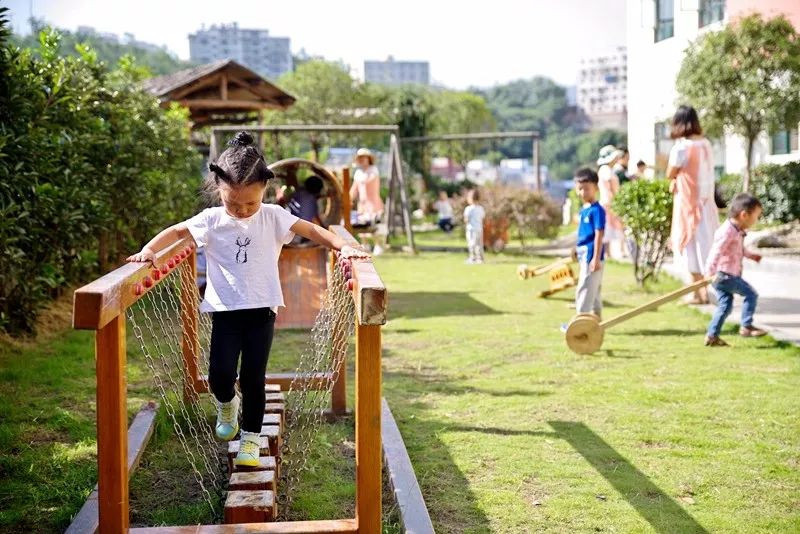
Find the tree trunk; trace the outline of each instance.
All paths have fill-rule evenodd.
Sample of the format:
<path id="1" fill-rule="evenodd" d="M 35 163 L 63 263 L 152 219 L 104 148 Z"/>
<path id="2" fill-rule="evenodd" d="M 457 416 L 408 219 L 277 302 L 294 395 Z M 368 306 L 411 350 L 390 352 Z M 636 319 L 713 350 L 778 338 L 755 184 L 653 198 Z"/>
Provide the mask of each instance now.
<path id="1" fill-rule="evenodd" d="M 749 135 L 747 139 L 747 147 L 746 168 L 743 177 L 743 192 L 749 192 L 750 188 L 752 167 L 753 153 L 753 148 L 755 141 L 755 135 Z"/>

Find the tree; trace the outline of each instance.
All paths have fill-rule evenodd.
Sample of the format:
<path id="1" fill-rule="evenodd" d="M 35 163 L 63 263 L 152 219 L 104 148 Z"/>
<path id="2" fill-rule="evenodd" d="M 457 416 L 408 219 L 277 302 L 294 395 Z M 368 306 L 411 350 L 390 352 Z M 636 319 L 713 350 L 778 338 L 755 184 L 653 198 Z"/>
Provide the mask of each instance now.
<path id="1" fill-rule="evenodd" d="M 568 104 L 565 89 L 547 77 L 535 77 L 529 80 L 518 80 L 484 90 L 475 90 L 476 94 L 483 96 L 494 116 L 499 130 L 503 131 L 520 130 L 534 130 L 539 132 L 543 138 L 554 132 L 584 132 L 587 125 L 586 116 Z M 531 143 L 525 139 L 504 140 L 500 149 L 507 157 L 518 158 L 530 158 L 532 153 Z"/>
<path id="2" fill-rule="evenodd" d="M 753 158 L 753 146 L 759 134 L 797 126 L 800 121 L 800 35 L 783 15 L 765 21 L 758 13 L 744 18 L 720 31 L 709 33 L 694 42 L 687 50 L 677 77 L 677 88 L 682 98 L 701 110 L 704 129 L 711 136 L 719 136 L 728 132 L 738 134 L 744 138 L 747 162 L 743 183 L 744 191 L 749 189 Z"/>
<path id="3" fill-rule="evenodd" d="M 364 111 L 365 99 L 360 86 L 350 75 L 343 65 L 322 60 L 310 60 L 298 66 L 295 71 L 284 74 L 279 80 L 279 85 L 298 100 L 286 111 L 269 113 L 267 117 L 268 122 L 281 123 L 320 124 L 345 124 L 366 122 L 358 111 Z M 323 144 L 322 135 L 314 134 L 309 137 L 312 149 L 317 160 Z"/>
<path id="4" fill-rule="evenodd" d="M 452 133 L 474 133 L 495 131 L 496 122 L 486 102 L 482 96 L 467 92 L 453 91 L 443 91 L 432 94 L 431 135 L 438 135 Z M 452 142 L 437 142 L 432 145 L 431 149 L 442 155 L 447 156 L 458 162 L 462 167 L 466 168 L 467 162 L 475 157 L 484 147 L 485 143 L 473 141 L 456 141 Z"/>

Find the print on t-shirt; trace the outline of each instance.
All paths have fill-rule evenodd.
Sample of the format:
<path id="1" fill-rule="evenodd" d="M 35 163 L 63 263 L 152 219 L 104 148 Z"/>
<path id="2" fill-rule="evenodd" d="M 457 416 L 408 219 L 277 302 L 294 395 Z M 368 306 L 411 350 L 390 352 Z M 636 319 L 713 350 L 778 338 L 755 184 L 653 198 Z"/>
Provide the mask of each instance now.
<path id="1" fill-rule="evenodd" d="M 251 241 L 249 237 L 244 237 L 238 236 L 236 240 L 236 244 L 239 248 L 236 254 L 236 259 L 235 257 L 237 263 L 247 263 L 247 251 L 246 246 L 250 245 Z"/>

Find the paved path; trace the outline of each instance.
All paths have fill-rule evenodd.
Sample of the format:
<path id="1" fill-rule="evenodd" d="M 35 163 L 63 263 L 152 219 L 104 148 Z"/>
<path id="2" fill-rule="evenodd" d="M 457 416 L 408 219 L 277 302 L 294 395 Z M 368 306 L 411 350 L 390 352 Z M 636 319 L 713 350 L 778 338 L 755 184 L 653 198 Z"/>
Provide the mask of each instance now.
<path id="1" fill-rule="evenodd" d="M 745 259 L 743 277 L 760 293 L 754 322 L 758 326 L 767 330 L 777 339 L 800 345 L 800 257 L 773 257 L 763 257 L 760 264 Z M 689 280 L 688 274 L 680 272 L 673 263 L 665 263 L 664 267 L 665 271 L 684 280 Z M 737 324 L 740 320 L 742 299 L 737 295 L 734 310 L 728 320 Z M 713 305 L 700 307 L 709 314 L 715 309 Z"/>

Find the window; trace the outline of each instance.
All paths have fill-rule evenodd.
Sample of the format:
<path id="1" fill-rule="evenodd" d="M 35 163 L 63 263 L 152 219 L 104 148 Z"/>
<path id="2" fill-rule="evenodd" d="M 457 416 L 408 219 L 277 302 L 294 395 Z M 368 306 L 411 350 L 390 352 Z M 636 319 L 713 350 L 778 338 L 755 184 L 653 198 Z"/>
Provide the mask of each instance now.
<path id="1" fill-rule="evenodd" d="M 771 154 L 776 155 L 788 154 L 795 151 L 798 151 L 798 129 L 793 129 L 791 130 L 785 130 L 774 133 L 771 137 Z"/>
<path id="2" fill-rule="evenodd" d="M 655 0 L 655 13 L 656 17 L 655 26 L 655 42 L 658 42 L 674 36 L 674 0 Z"/>
<path id="3" fill-rule="evenodd" d="M 725 11 L 725 0 L 700 0 L 699 5 L 699 27 L 703 27 L 713 23 L 721 21 L 724 19 Z"/>

